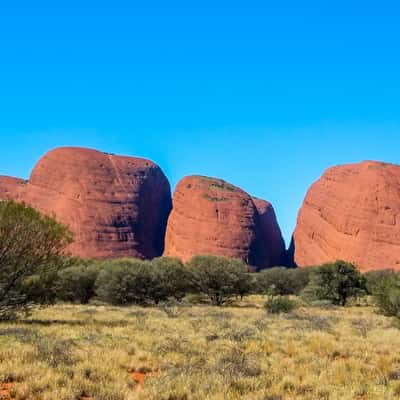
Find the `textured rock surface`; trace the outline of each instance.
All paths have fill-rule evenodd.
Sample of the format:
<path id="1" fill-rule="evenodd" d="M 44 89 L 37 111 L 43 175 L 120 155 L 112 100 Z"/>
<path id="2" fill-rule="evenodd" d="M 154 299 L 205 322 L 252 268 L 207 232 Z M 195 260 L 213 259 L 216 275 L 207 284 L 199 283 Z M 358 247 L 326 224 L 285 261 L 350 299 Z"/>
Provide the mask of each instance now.
<path id="1" fill-rule="evenodd" d="M 169 183 L 159 167 L 150 161 L 138 158 L 117 156 L 93 150 L 78 148 L 60 148 L 49 152 L 40 160 L 34 169 L 28 182 L 4 178 L 0 179 L 0 195 L 22 201 L 48 214 L 54 214 L 59 221 L 68 225 L 75 234 L 75 241 L 70 249 L 73 254 L 85 257 L 116 257 L 131 256 L 143 258 L 151 258 L 162 254 L 166 223 L 171 207 L 171 197 Z"/>
<path id="2" fill-rule="evenodd" d="M 181 257 L 185 262 L 195 255 L 204 254 L 211 254 L 239 258 L 256 267 L 265 267 L 272 266 L 271 262 L 276 259 L 276 255 L 284 252 L 284 245 L 272 208 L 268 203 L 258 202 L 264 215 L 260 216 L 252 198 L 244 191 L 222 180 L 198 176 L 190 176 L 181 180 L 178 184 L 174 194 L 173 209 L 168 222 L 165 246 L 165 255 Z M 268 250 L 273 243 L 279 243 L 280 248 L 270 254 Z M 269 233 L 278 235 L 280 239 L 269 237 Z M 270 218 L 274 218 L 274 221 L 266 221 Z"/>
<path id="3" fill-rule="evenodd" d="M 17 200 L 25 190 L 26 181 L 22 179 L 6 176 L 0 176 L 0 199 L 12 199 Z"/>
<path id="4" fill-rule="evenodd" d="M 295 262 L 300 266 L 313 265 L 338 259 L 342 259 L 356 264 L 363 270 L 391 268 L 400 269 L 400 166 L 377 162 L 368 161 L 361 163 L 334 167 L 327 170 L 324 174 L 310 189 L 299 213 L 297 226 L 293 237 L 292 248 Z"/>

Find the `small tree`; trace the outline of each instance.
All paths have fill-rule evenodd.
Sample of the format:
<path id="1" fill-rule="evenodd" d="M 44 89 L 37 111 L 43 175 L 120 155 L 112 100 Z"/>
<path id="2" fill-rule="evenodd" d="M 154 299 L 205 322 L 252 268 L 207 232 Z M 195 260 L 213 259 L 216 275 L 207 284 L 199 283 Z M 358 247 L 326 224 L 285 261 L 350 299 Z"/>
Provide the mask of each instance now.
<path id="1" fill-rule="evenodd" d="M 254 293 L 255 282 L 254 273 L 247 272 L 247 273 L 241 275 L 240 279 L 236 281 L 235 289 L 237 293 L 236 296 L 240 297 L 240 300 L 243 300 L 243 298 L 251 293 Z M 244 265 L 243 266 L 244 268 L 248 268 Z"/>
<path id="2" fill-rule="evenodd" d="M 24 290 L 24 282 L 33 275 L 40 276 L 58 268 L 62 265 L 65 249 L 72 241 L 72 235 L 67 227 L 57 222 L 54 218 L 42 215 L 31 207 L 11 201 L 7 202 L 0 201 L 0 319 L 15 316 L 15 312 L 25 308 L 30 298 Z"/>
<path id="3" fill-rule="evenodd" d="M 284 295 L 291 294 L 292 292 L 290 275 L 287 273 L 287 269 L 283 267 L 273 267 L 275 268 L 265 269 L 259 272 L 256 279 L 257 283 L 256 288 L 257 292 L 261 294 L 275 294 Z"/>
<path id="4" fill-rule="evenodd" d="M 337 261 L 334 263 L 328 263 L 316 268 L 312 271 L 309 283 L 303 292 L 303 297 L 313 300 L 327 300 L 336 305 L 345 306 L 349 298 L 364 295 L 366 294 L 366 281 L 364 276 L 358 271 L 354 265 L 343 261 Z"/>
<path id="5" fill-rule="evenodd" d="M 244 296 L 250 289 L 249 284 L 243 285 L 243 282 L 249 282 L 248 269 L 243 261 L 229 258 L 210 255 L 194 256 L 188 265 L 191 272 L 193 285 L 199 292 L 207 296 L 214 305 L 220 306 L 237 296 Z"/>
<path id="6" fill-rule="evenodd" d="M 179 301 L 182 300 L 191 288 L 190 271 L 185 267 L 180 259 L 171 257 L 161 257 L 152 260 L 151 263 L 155 281 L 154 293 L 153 297 L 156 297 L 155 302 L 166 300 L 169 298 L 173 298 Z"/>

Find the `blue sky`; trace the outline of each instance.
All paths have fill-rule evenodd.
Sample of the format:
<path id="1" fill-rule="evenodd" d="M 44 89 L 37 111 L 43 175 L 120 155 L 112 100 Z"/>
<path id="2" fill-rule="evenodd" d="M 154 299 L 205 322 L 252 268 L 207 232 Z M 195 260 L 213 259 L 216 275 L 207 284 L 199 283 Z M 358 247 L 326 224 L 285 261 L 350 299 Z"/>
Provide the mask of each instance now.
<path id="1" fill-rule="evenodd" d="M 88 146 L 111 152 L 151 158 L 163 168 L 173 187 L 183 175 L 198 173 L 224 178 L 255 195 L 273 201 L 286 239 L 290 238 L 299 208 L 309 185 L 330 165 L 373 159 L 400 163 L 400 5 L 395 2 L 341 1 L 246 1 L 145 1 L 22 1 L 0 3 L 0 173 L 25 177 L 39 157 L 50 148 L 61 145 Z"/>

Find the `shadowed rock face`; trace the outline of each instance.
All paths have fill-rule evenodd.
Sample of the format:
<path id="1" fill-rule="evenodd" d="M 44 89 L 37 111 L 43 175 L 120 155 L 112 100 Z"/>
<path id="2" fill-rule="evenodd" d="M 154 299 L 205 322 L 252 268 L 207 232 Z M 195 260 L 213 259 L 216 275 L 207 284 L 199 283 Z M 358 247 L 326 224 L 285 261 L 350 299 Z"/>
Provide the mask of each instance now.
<path id="1" fill-rule="evenodd" d="M 131 256 L 142 258 L 152 258 L 162 254 L 166 224 L 171 207 L 171 197 L 169 183 L 160 168 L 152 162 L 144 159 L 111 155 L 93 150 L 78 148 L 59 148 L 48 153 L 40 160 L 34 169 L 28 182 L 7 178 L 0 179 L 0 196 L 24 202 L 47 214 L 54 214 L 59 221 L 69 226 L 75 235 L 75 242 L 69 250 L 75 255 L 98 258 Z"/>
<path id="2" fill-rule="evenodd" d="M 287 257 L 285 247 L 285 243 L 282 236 L 272 204 L 267 201 L 253 197 L 252 199 L 258 212 L 257 240 L 258 244 L 257 255 L 262 265 L 269 266 L 283 266 L 287 264 Z"/>
<path id="3" fill-rule="evenodd" d="M 310 189 L 299 213 L 297 225 L 293 236 L 292 249 L 294 260 L 299 266 L 314 265 L 339 259 L 355 263 L 362 270 L 380 269 L 389 268 L 400 269 L 400 166 L 377 162 L 367 161 L 361 163 L 334 167 L 327 170 L 324 174 Z"/>
<path id="4" fill-rule="evenodd" d="M 269 267 L 278 259 L 278 254 L 284 254 L 284 244 L 271 206 L 267 202 L 257 201 L 262 212 L 261 216 L 252 198 L 244 191 L 222 180 L 198 176 L 191 176 L 183 179 L 179 182 L 175 191 L 173 201 L 173 209 L 168 222 L 165 246 L 165 255 L 179 257 L 185 261 L 190 260 L 194 255 L 211 254 L 237 258 L 241 258 L 250 265 L 258 267 Z M 276 242 L 280 248 L 270 250 Z"/>

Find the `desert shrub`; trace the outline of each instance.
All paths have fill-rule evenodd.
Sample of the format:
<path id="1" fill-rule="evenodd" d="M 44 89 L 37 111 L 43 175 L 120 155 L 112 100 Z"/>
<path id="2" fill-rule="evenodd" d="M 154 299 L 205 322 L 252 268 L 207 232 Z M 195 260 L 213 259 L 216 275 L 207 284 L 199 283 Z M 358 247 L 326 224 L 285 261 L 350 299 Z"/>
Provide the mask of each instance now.
<path id="1" fill-rule="evenodd" d="M 54 284 L 56 295 L 58 299 L 71 302 L 86 304 L 95 296 L 95 283 L 102 267 L 99 263 L 84 263 L 79 265 L 69 267 L 60 271 Z"/>
<path id="2" fill-rule="evenodd" d="M 194 256 L 188 265 L 191 275 L 193 288 L 199 292 L 207 296 L 213 305 L 221 306 L 229 301 L 233 298 L 239 296 L 243 296 L 250 291 L 251 285 L 251 279 L 246 266 L 243 261 L 229 258 L 209 255 Z"/>
<path id="3" fill-rule="evenodd" d="M 35 361 L 39 360 L 47 363 L 51 367 L 56 368 L 60 367 L 64 367 L 68 365 L 73 365 L 75 361 L 72 355 L 72 348 L 73 344 L 74 344 L 72 340 L 57 340 L 45 337 L 43 337 L 36 341 Z"/>
<path id="4" fill-rule="evenodd" d="M 183 299 L 187 293 L 189 293 L 192 287 L 190 276 L 190 272 L 183 264 L 180 259 L 171 257 L 161 257 L 152 260 L 151 263 L 156 285 L 154 288 L 153 300 L 157 301 L 163 301 L 169 298 L 173 298 L 179 301 Z"/>
<path id="5" fill-rule="evenodd" d="M 291 277 L 292 275 L 293 284 L 292 289 L 293 287 L 293 293 L 291 293 L 295 295 L 299 295 L 302 291 L 309 283 L 311 275 L 314 269 L 313 267 L 302 267 L 300 268 L 290 269 Z"/>
<path id="6" fill-rule="evenodd" d="M 53 304 L 56 300 L 57 296 L 56 295 L 55 282 L 57 281 L 58 275 L 57 271 L 50 271 L 45 273 L 33 275 L 28 277 L 22 282 L 21 289 L 24 293 L 26 297 L 27 301 L 38 304 Z"/>
<path id="7" fill-rule="evenodd" d="M 278 295 L 298 295 L 308 283 L 311 268 L 305 268 L 291 269 L 284 267 L 273 267 L 275 268 L 266 269 L 257 274 L 256 281 L 256 292 L 262 294 L 268 293 Z"/>
<path id="8" fill-rule="evenodd" d="M 256 358 L 249 355 L 245 353 L 243 349 L 239 347 L 235 347 L 226 352 L 223 352 L 220 357 L 215 366 L 215 371 L 223 376 L 226 376 L 232 379 L 237 379 L 237 377 L 257 377 L 261 375 L 262 371 Z"/>
<path id="9" fill-rule="evenodd" d="M 385 277 L 374 289 L 373 294 L 374 300 L 380 311 L 382 313 L 387 316 L 393 316 L 400 317 L 400 274 L 392 274 Z"/>
<path id="10" fill-rule="evenodd" d="M 288 313 L 292 311 L 297 307 L 297 303 L 293 300 L 288 297 L 289 296 L 283 296 L 280 295 L 276 296 L 270 296 L 264 305 L 264 307 L 269 313 L 273 314 Z"/>
<path id="11" fill-rule="evenodd" d="M 397 274 L 396 273 L 396 272 L 390 269 L 387 269 L 383 270 L 377 270 L 369 271 L 364 274 L 364 276 L 366 279 L 366 284 L 367 290 L 370 295 L 373 295 L 380 287 L 383 281 L 385 281 L 387 277 L 388 278 L 392 277 Z"/>
<path id="12" fill-rule="evenodd" d="M 65 248 L 72 240 L 72 236 L 67 227 L 59 223 L 53 218 L 41 214 L 32 208 L 22 204 L 1 201 L 0 207 L 0 318 L 12 318 L 17 311 L 26 308 L 30 301 L 24 282 L 34 275 L 39 277 L 56 270 L 62 265 Z"/>
<path id="13" fill-rule="evenodd" d="M 10 337 L 22 343 L 33 343 L 37 342 L 40 338 L 41 337 L 39 333 L 33 329 L 30 329 L 22 327 L 15 327 L 13 328 L 0 328 L 0 340 L 5 338 L 6 337 Z"/>
<path id="14" fill-rule="evenodd" d="M 309 283 L 303 291 L 302 296 L 306 301 L 323 300 L 327 300 L 335 305 L 344 306 L 348 302 L 349 298 L 362 296 L 366 294 L 366 279 L 357 269 L 353 264 L 342 261 L 337 261 L 334 263 L 328 263 L 316 268 L 312 270 Z"/>
<path id="15" fill-rule="evenodd" d="M 288 315 L 288 319 L 294 321 L 294 326 L 299 329 L 305 329 L 332 333 L 333 329 L 331 325 L 332 322 L 336 323 L 335 318 L 329 318 L 313 314 L 301 313 L 292 313 L 294 314 Z"/>
<path id="16" fill-rule="evenodd" d="M 57 286 L 57 282 L 59 278 L 59 273 L 68 268 L 76 265 L 80 260 L 76 258 L 69 257 L 65 257 L 59 261 L 58 269 L 51 269 L 42 273 L 33 275 L 26 278 L 22 283 L 22 290 L 25 294 L 28 301 L 37 304 L 52 304 L 56 302 L 58 298 L 57 295 L 58 290 Z"/>
<path id="17" fill-rule="evenodd" d="M 127 304 L 143 304 L 151 302 L 157 304 L 171 300 L 180 301 L 191 291 L 192 285 L 192 280 L 190 272 L 182 263 L 178 258 L 161 257 L 150 261 L 145 261 L 133 259 L 124 259 L 105 262 L 97 278 L 95 285 L 95 291 L 100 300 L 118 305 Z"/>
<path id="18" fill-rule="evenodd" d="M 351 324 L 351 325 L 355 333 L 356 333 L 365 338 L 367 337 L 369 331 L 370 331 L 374 328 L 374 324 L 372 324 L 370 320 L 367 320 L 363 318 L 358 318 L 350 320 Z"/>
<path id="19" fill-rule="evenodd" d="M 182 314 L 183 309 L 181 303 L 180 303 L 175 300 L 168 300 L 170 301 L 161 302 L 158 306 L 160 310 L 164 312 L 168 318 L 177 318 L 181 316 Z"/>
<path id="20" fill-rule="evenodd" d="M 139 304 L 144 304 L 149 302 L 154 299 L 155 287 L 157 286 L 156 277 L 153 272 L 151 263 L 147 261 L 123 259 L 121 260 L 106 262 L 98 276 L 95 285 L 95 291 L 100 300 L 116 305 Z"/>

